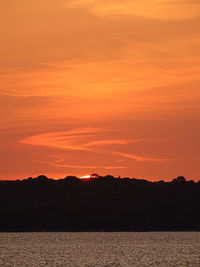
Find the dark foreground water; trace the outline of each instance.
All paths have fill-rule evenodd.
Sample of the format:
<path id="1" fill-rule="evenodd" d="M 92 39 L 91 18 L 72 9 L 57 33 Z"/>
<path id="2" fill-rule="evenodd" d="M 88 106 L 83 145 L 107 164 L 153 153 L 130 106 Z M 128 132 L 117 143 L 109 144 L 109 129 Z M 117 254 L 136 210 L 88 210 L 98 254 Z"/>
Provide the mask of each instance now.
<path id="1" fill-rule="evenodd" d="M 37 267 L 44 266 L 86 266 L 91 267 L 106 266 L 138 266 L 173 267 L 192 266 L 190 267 L 200 266 L 200 233 L 192 232 L 178 232 L 180 233 L 169 232 L 125 233 L 120 233 L 0 233 L 0 266 L 7 266 L 11 267 L 18 266 L 33 266 Z"/>

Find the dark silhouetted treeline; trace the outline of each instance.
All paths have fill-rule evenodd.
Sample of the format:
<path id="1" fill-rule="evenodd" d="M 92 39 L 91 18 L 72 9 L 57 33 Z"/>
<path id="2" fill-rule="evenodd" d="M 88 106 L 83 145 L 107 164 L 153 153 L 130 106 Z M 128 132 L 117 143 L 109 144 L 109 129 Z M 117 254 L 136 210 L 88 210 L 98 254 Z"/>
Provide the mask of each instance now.
<path id="1" fill-rule="evenodd" d="M 0 181 L 0 231 L 175 231 L 200 230 L 200 182 L 186 181 L 184 177 L 179 177 L 169 182 L 160 181 L 158 182 L 151 182 L 146 180 L 125 178 L 115 178 L 111 176 L 97 177 L 89 179 L 81 179 L 71 176 L 58 180 L 53 180 L 41 175 L 36 178 L 29 178 L 24 180 L 10 181 Z"/>

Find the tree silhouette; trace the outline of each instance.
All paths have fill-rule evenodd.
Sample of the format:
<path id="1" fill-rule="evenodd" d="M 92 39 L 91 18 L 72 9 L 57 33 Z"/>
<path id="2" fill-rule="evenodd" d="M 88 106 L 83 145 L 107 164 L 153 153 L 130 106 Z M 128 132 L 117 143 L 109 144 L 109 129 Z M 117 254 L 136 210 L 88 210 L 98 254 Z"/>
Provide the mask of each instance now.
<path id="1" fill-rule="evenodd" d="M 96 176 L 86 180 L 77 178 L 76 176 L 69 176 L 58 180 L 50 179 L 44 175 L 40 175 L 35 178 L 30 177 L 24 180 L 10 181 L 0 181 L 0 212 L 1 216 L 0 225 L 0 231 L 99 231 L 103 230 L 112 231 L 147 231 L 151 230 L 156 231 L 160 230 L 165 231 L 174 230 L 178 231 L 193 230 L 200 230 L 200 182 L 188 181 L 182 176 L 180 176 L 170 182 L 161 181 L 155 182 L 133 178 L 116 178 L 110 175 L 104 176 Z"/>

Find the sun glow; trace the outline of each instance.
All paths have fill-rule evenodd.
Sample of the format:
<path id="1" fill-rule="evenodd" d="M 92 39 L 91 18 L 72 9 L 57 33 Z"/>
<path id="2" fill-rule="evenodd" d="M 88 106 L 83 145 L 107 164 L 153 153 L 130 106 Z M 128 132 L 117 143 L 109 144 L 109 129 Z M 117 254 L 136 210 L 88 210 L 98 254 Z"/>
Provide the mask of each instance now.
<path id="1" fill-rule="evenodd" d="M 89 175 L 84 175 L 86 176 L 81 176 L 80 179 L 87 179 L 92 177 Z"/>

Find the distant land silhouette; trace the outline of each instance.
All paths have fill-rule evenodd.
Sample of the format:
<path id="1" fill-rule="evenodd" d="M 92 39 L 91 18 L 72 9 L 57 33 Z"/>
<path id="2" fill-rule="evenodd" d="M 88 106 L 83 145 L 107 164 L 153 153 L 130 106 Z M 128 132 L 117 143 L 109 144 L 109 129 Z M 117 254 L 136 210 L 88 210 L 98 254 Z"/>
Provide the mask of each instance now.
<path id="1" fill-rule="evenodd" d="M 36 178 L 28 178 L 24 180 L 6 181 L 0 180 L 0 231 L 191 231 L 200 231 L 200 182 L 188 181 L 182 176 L 176 178 L 169 182 L 162 181 L 154 182 L 140 179 L 130 178 L 115 178 L 109 175 L 105 176 L 100 176 L 94 174 L 88 179 L 81 179 L 74 176 L 70 176 L 58 180 L 50 179 L 43 175 L 41 175 Z"/>

